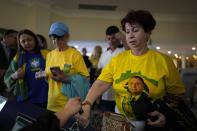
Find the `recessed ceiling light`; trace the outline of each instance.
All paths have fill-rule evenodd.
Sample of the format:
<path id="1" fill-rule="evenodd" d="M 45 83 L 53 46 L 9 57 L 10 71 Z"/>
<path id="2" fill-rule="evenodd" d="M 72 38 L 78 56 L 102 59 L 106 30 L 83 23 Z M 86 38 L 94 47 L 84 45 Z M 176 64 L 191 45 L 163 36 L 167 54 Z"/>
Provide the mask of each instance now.
<path id="1" fill-rule="evenodd" d="M 160 50 L 160 47 L 158 46 L 155 48 L 158 50 Z"/>
<path id="2" fill-rule="evenodd" d="M 196 50 L 196 47 L 192 47 L 192 50 Z"/>
<path id="3" fill-rule="evenodd" d="M 168 54 L 171 54 L 171 51 L 168 51 Z"/>

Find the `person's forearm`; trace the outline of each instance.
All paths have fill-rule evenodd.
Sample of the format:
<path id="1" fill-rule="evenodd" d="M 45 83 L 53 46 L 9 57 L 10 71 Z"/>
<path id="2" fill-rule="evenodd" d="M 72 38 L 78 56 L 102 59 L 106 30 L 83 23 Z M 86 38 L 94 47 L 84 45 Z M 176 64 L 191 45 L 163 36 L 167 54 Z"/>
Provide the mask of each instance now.
<path id="1" fill-rule="evenodd" d="M 63 127 L 64 123 L 65 125 L 66 123 L 68 120 L 68 119 L 73 115 L 68 112 L 70 111 L 65 111 L 65 109 L 60 111 L 56 113 L 55 114 L 58 119 L 59 119 L 60 123 L 60 128 Z"/>
<path id="2" fill-rule="evenodd" d="M 105 82 L 104 82 L 100 80 L 97 79 L 93 84 L 89 91 L 87 96 L 86 99 L 88 101 L 93 105 L 93 104 L 97 98 L 101 95 L 109 88 L 110 88 L 110 85 L 112 84 Z"/>

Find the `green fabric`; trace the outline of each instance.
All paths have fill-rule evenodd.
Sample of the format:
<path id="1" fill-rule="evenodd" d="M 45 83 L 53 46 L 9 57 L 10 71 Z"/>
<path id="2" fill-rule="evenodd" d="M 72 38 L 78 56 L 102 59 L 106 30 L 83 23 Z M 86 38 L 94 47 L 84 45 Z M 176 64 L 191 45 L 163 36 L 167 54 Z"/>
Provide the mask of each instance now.
<path id="1" fill-rule="evenodd" d="M 22 100 L 24 100 L 28 98 L 28 90 L 26 81 L 23 79 L 20 80 L 20 82 L 19 84 L 19 80 L 13 80 L 11 77 L 11 75 L 17 71 L 18 69 L 18 64 L 16 60 L 18 59 L 13 59 L 4 77 L 4 80 L 8 88 L 12 88 L 10 87 L 14 86 L 14 92 L 13 90 L 14 95 L 18 96 L 22 96 Z"/>

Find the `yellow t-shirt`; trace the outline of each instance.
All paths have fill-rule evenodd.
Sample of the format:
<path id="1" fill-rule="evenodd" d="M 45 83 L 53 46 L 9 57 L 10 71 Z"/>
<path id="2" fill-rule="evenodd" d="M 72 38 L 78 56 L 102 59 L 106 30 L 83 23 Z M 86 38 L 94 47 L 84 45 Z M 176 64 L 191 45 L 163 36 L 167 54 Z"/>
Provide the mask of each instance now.
<path id="1" fill-rule="evenodd" d="M 63 70 L 67 75 L 76 74 L 80 74 L 85 76 L 89 76 L 89 74 L 85 64 L 83 58 L 80 53 L 80 52 L 70 47 L 69 48 L 61 52 L 56 50 L 56 49 L 47 54 L 46 65 L 45 71 L 49 76 L 48 80 L 49 84 L 48 101 L 47 109 L 55 112 L 59 111 L 63 109 L 67 102 L 67 96 L 61 93 L 62 83 L 63 82 L 59 82 L 55 81 L 51 78 L 51 74 L 50 67 L 59 66 L 61 70 Z"/>
<path id="2" fill-rule="evenodd" d="M 178 94 L 185 93 L 185 90 L 180 78 L 178 71 L 174 65 L 174 64 L 170 57 L 166 55 L 156 51 L 149 49 L 149 51 L 145 54 L 141 56 L 136 56 L 132 54 L 131 50 L 129 50 L 119 54 L 113 58 L 112 59 L 108 65 L 103 69 L 101 74 L 98 78 L 98 79 L 106 82 L 113 83 L 113 88 L 115 92 L 115 99 L 118 110 L 121 114 L 125 115 L 131 119 L 134 119 L 135 116 L 132 116 L 133 112 L 131 111 L 132 109 L 131 105 L 129 105 L 129 98 L 132 94 L 130 93 L 128 89 L 125 88 L 128 84 L 129 79 L 133 77 L 133 76 L 137 76 L 141 77 L 144 81 L 148 88 L 147 90 L 149 97 L 150 97 L 154 100 L 166 95 L 166 93 L 174 94 Z"/>
<path id="3" fill-rule="evenodd" d="M 99 59 L 100 58 L 96 58 L 96 59 L 91 56 L 89 59 L 94 69 L 95 68 L 96 69 L 98 65 Z"/>

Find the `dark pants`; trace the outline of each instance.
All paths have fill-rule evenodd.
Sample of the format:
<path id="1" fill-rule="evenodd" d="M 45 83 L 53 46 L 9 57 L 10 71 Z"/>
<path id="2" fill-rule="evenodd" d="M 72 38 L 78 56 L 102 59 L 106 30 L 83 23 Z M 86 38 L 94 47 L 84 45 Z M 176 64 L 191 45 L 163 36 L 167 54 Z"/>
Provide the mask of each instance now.
<path id="1" fill-rule="evenodd" d="M 115 105 L 116 105 L 115 101 L 111 101 L 101 100 L 100 106 L 102 111 L 104 112 L 107 111 L 115 112 Z"/>

